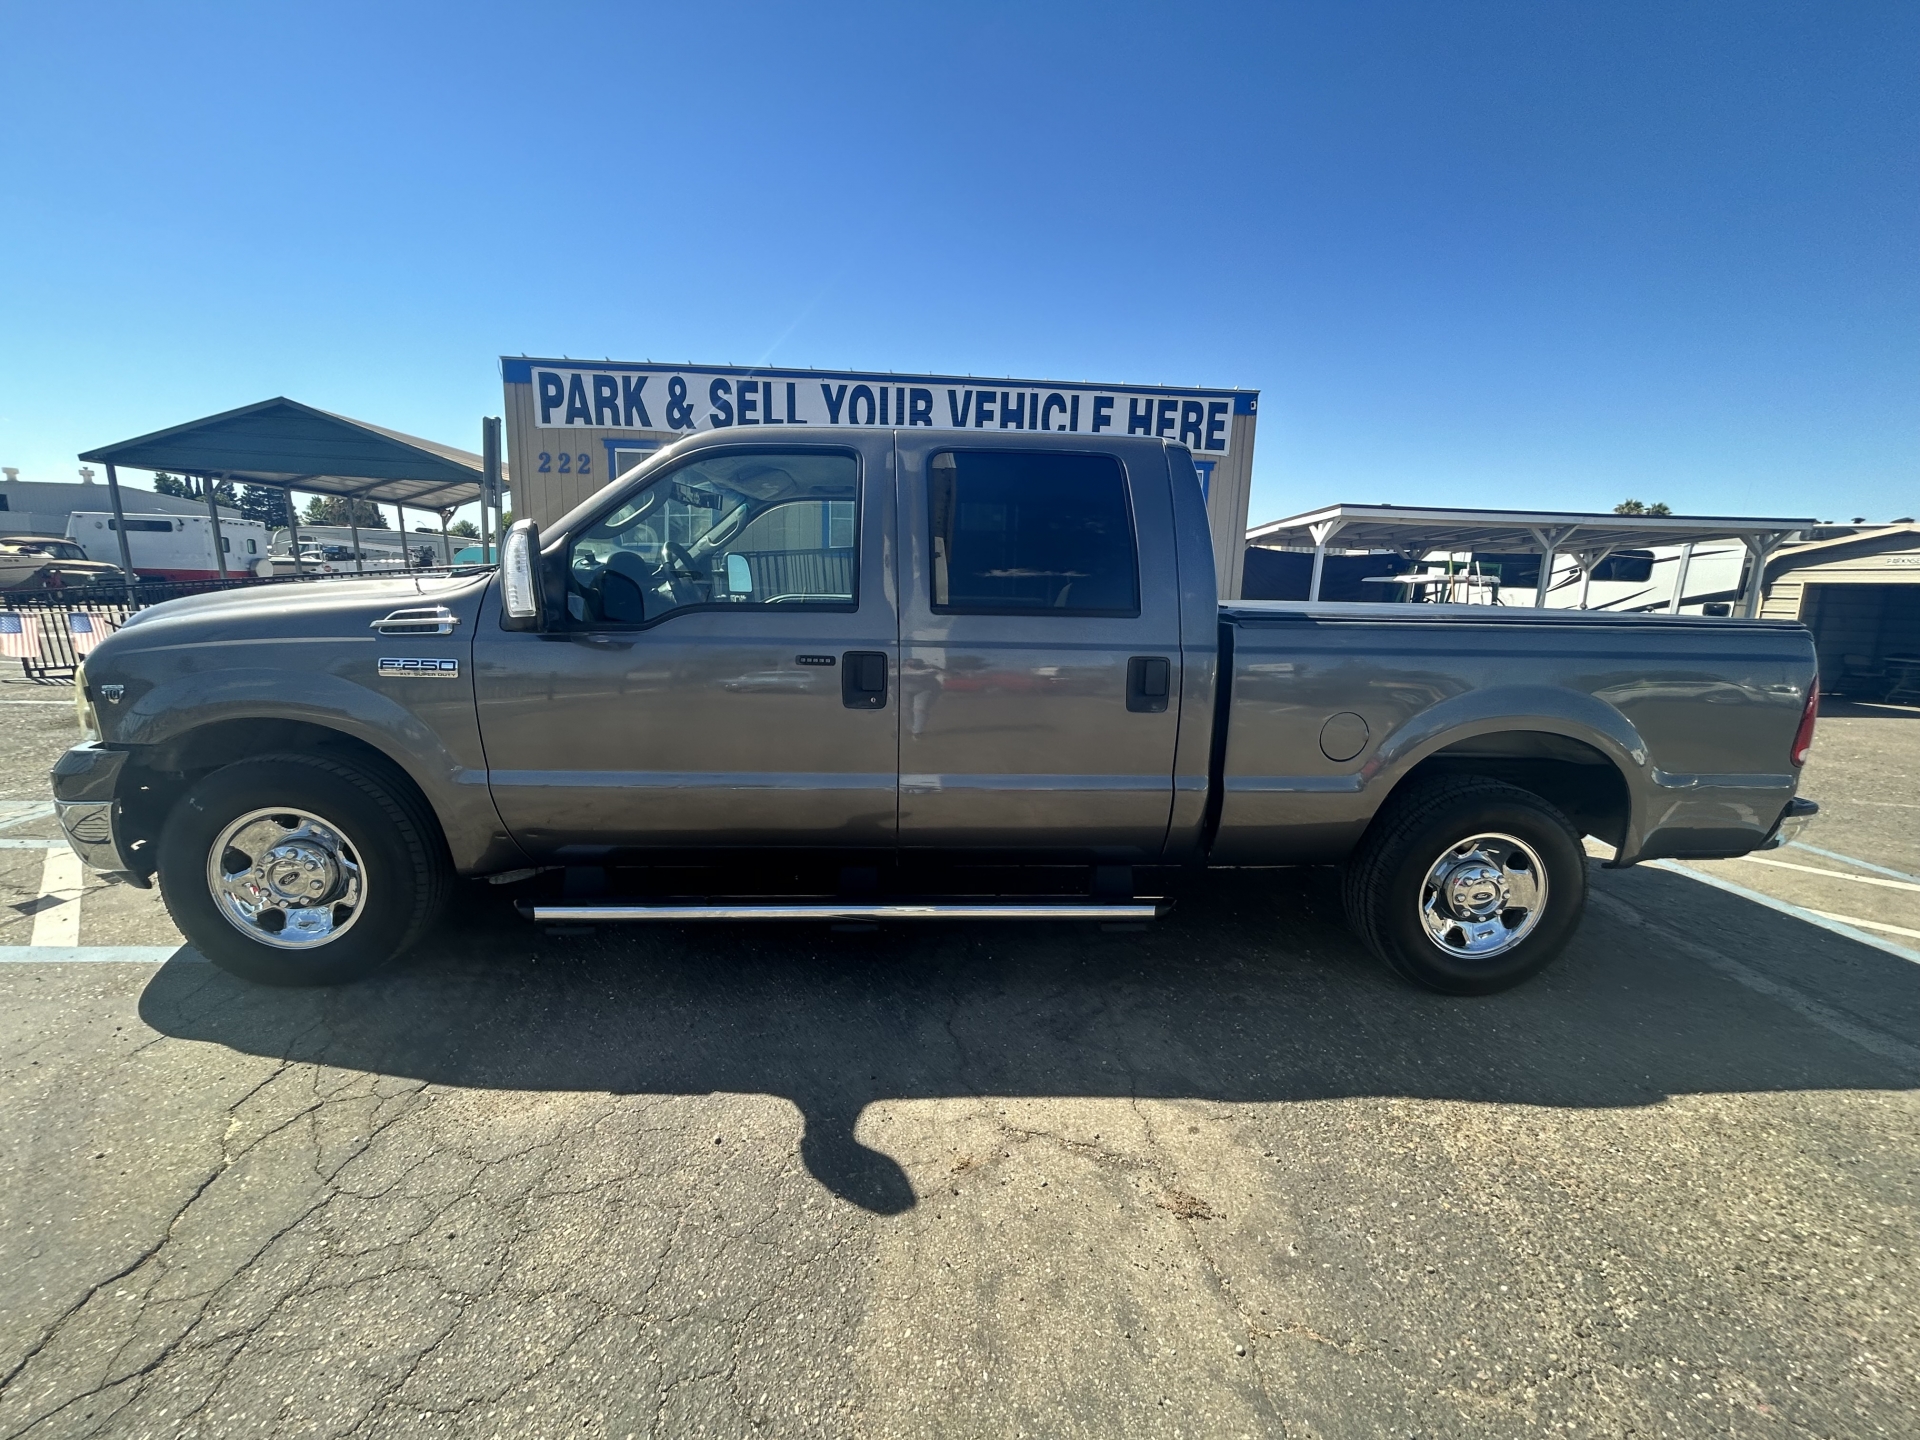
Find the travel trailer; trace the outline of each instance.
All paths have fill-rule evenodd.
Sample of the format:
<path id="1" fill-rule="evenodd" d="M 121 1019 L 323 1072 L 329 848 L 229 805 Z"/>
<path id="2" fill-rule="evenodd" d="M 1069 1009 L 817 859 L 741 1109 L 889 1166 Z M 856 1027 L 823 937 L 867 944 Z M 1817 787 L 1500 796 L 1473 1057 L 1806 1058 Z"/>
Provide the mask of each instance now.
<path id="1" fill-rule="evenodd" d="M 124 517 L 129 554 L 135 571 L 141 579 L 178 581 L 220 579 L 221 567 L 216 557 L 211 522 L 205 516 L 127 513 Z M 267 575 L 267 528 L 257 521 L 221 519 L 220 540 L 228 577 Z M 115 517 L 109 512 L 74 511 L 69 518 L 65 535 L 82 549 L 88 559 L 116 564 L 121 560 Z"/>

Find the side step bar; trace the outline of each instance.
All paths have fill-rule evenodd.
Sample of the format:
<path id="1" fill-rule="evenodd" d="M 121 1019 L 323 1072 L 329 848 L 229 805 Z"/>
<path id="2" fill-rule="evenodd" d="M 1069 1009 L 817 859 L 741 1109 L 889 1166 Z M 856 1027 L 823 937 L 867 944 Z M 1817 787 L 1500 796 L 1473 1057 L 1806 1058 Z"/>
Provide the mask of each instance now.
<path id="1" fill-rule="evenodd" d="M 1154 903 L 1088 903 L 874 904 L 831 902 L 702 905 L 684 904 L 537 904 L 521 907 L 534 921 L 584 923 L 627 921 L 899 921 L 944 920 L 1140 922 L 1155 919 L 1162 909 Z"/>

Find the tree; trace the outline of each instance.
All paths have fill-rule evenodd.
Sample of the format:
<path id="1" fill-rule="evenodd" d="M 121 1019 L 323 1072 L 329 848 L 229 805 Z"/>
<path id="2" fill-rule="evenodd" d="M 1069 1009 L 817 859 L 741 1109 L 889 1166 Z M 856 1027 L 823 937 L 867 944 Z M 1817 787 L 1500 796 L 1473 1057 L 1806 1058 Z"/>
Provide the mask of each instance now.
<path id="1" fill-rule="evenodd" d="M 378 504 L 362 499 L 349 500 L 343 497 L 315 495 L 311 498 L 301 518 L 301 523 L 312 525 L 345 526 L 356 523 L 361 527 L 387 529 L 386 519 Z"/>
<path id="2" fill-rule="evenodd" d="M 166 472 L 156 472 L 154 476 L 154 491 L 159 494 L 180 498 L 204 500 L 206 491 L 206 481 L 195 477 L 175 476 Z M 222 480 L 214 484 L 214 496 L 217 504 L 233 508 L 239 508 L 239 500 L 232 481 Z"/>
<path id="3" fill-rule="evenodd" d="M 1620 515 L 1665 517 L 1673 514 L 1667 502 L 1655 502 L 1650 505 L 1635 499 L 1630 498 L 1614 506 L 1613 513 Z"/>
<path id="4" fill-rule="evenodd" d="M 243 518 L 260 522 L 271 530 L 288 525 L 289 517 L 285 493 L 279 487 L 249 484 L 242 487 L 238 507 Z"/>
<path id="5" fill-rule="evenodd" d="M 478 539 L 480 533 L 478 528 L 473 521 L 462 519 L 451 524 L 446 532 L 453 537 Z"/>

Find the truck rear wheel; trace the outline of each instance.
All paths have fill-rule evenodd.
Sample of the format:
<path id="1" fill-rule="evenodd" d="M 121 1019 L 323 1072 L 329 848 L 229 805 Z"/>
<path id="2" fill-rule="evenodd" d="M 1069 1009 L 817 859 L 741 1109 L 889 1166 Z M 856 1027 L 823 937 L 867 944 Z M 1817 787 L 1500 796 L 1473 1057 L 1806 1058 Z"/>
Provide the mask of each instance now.
<path id="1" fill-rule="evenodd" d="M 1431 781 L 1392 801 L 1373 823 L 1347 867 L 1343 893 L 1350 922 L 1370 948 L 1402 977 L 1427 988 L 1452 995 L 1490 994 L 1519 984 L 1546 966 L 1567 945 L 1581 918 L 1586 898 L 1586 857 L 1577 831 L 1559 810 L 1537 794 L 1486 777 L 1464 776 Z"/>
<path id="2" fill-rule="evenodd" d="M 378 969 L 413 944 L 435 919 L 448 889 L 450 869 L 439 828 L 422 802 L 399 777 L 316 754 L 281 754 L 242 760 L 203 777 L 175 806 L 162 830 L 157 866 L 162 892 L 172 918 L 192 945 L 219 967 L 248 980 L 275 985 L 326 985 L 353 979 Z"/>

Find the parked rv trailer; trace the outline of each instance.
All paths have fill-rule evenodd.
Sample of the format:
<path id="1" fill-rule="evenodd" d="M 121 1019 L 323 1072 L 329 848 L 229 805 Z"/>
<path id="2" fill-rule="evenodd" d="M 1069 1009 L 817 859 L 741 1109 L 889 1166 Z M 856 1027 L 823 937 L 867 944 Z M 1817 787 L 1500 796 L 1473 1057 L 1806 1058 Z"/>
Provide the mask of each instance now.
<path id="1" fill-rule="evenodd" d="M 178 581 L 216 579 L 222 574 L 220 560 L 216 558 L 212 525 L 205 516 L 127 513 L 124 517 L 128 550 L 136 574 L 142 578 Z M 268 548 L 266 527 L 257 521 L 221 519 L 220 540 L 228 577 L 263 575 Z M 75 511 L 69 517 L 66 536 L 81 547 L 88 559 L 118 564 L 121 559 L 116 521 L 110 512 Z"/>

